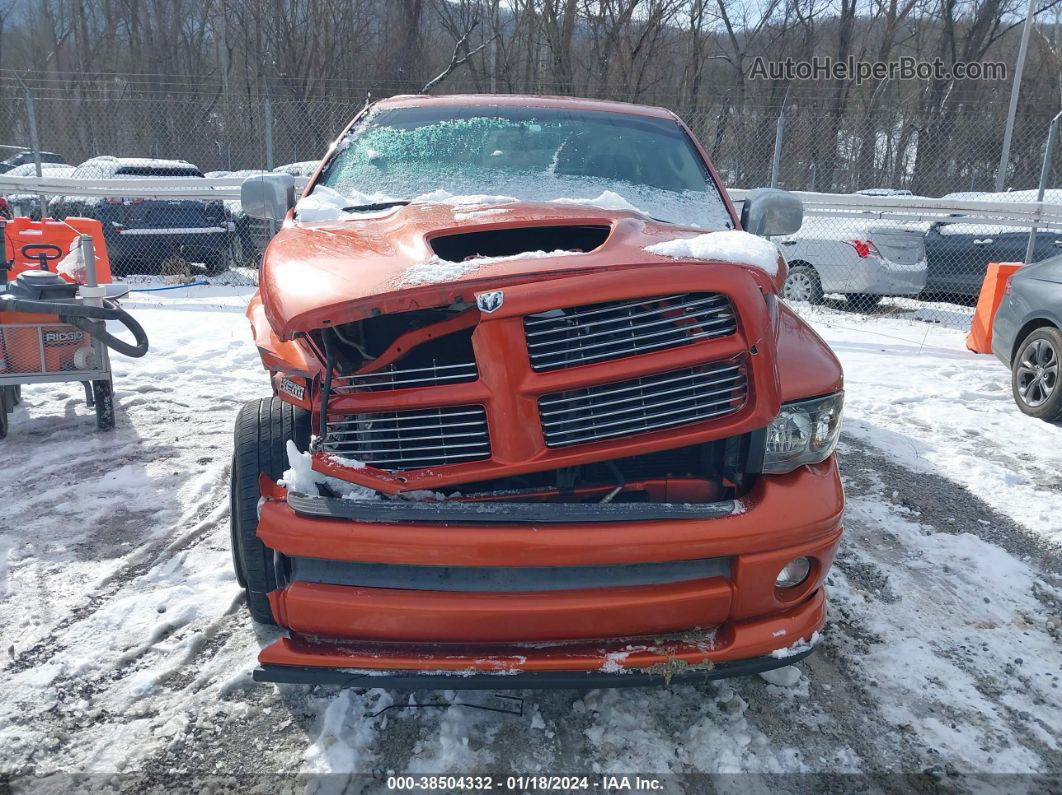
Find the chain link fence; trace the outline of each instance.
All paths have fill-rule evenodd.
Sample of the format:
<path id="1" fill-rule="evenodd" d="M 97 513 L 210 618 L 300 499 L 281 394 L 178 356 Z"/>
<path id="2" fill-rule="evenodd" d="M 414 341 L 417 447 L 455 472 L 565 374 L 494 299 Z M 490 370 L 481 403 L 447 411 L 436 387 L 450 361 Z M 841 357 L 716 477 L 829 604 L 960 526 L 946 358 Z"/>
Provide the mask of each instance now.
<path id="1" fill-rule="evenodd" d="M 708 150 L 727 185 L 744 189 L 772 185 L 790 190 L 852 194 L 853 205 L 867 195 L 1032 201 L 1043 168 L 1050 202 L 1062 203 L 1062 147 L 1046 153 L 1051 113 L 1034 109 L 1017 118 L 1006 185 L 1020 193 L 991 195 L 1004 135 L 998 103 L 925 117 L 915 104 L 900 114 L 864 109 L 835 114 L 815 103 L 750 107 L 724 95 L 694 105 L 677 97 L 671 104 Z M 32 105 L 44 175 L 84 179 L 199 176 L 240 178 L 275 171 L 308 177 L 332 140 L 366 102 L 370 92 L 352 85 L 332 97 L 305 99 L 204 94 L 177 83 L 167 93 L 128 91 L 118 84 L 101 82 L 69 91 L 31 85 L 0 107 L 0 144 L 31 147 L 29 111 Z M 800 232 L 777 241 L 791 264 L 787 300 L 875 315 L 894 314 L 941 322 L 968 317 L 989 262 L 1025 260 L 1029 225 L 967 213 L 929 220 L 878 212 L 864 217 L 808 214 Z M 199 280 L 236 284 L 256 284 L 258 261 L 272 231 L 270 225 L 244 216 L 236 199 L 175 199 L 115 196 L 38 195 L 24 193 L 5 196 L 8 215 L 88 216 L 102 221 L 114 273 L 127 280 L 173 282 Z M 1062 253 L 1062 230 L 1048 226 L 1037 234 L 1031 262 Z M 33 157 L 16 150 L 11 174 L 36 174 Z"/>

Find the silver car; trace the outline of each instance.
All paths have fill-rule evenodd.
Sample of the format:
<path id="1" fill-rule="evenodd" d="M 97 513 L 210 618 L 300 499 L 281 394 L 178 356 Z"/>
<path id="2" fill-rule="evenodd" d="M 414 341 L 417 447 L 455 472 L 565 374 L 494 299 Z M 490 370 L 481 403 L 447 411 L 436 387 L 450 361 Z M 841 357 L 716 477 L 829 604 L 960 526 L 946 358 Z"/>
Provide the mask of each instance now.
<path id="1" fill-rule="evenodd" d="M 1062 255 L 1020 268 L 1010 279 L 993 322 L 992 335 L 992 352 L 1012 370 L 1012 393 L 1018 408 L 1028 415 L 1050 422 L 1062 422 L 1062 387 L 1059 380 L 1059 364 L 1062 357 Z"/>
<path id="2" fill-rule="evenodd" d="M 10 194 L 6 197 L 13 216 L 26 216 L 36 220 L 40 220 L 40 199 L 37 193 L 20 193 L 18 194 Z M 47 178 L 61 178 L 71 176 L 75 167 L 67 164 L 47 163 L 41 163 L 42 177 Z M 16 167 L 5 173 L 8 176 L 36 176 L 36 164 L 28 163 Z"/>
<path id="3" fill-rule="evenodd" d="M 834 219 L 818 216 L 806 218 L 803 226 L 797 233 L 776 240 L 789 263 L 789 273 L 782 295 L 788 300 L 822 304 L 824 293 L 840 293 L 851 304 L 859 308 L 873 307 L 883 296 L 916 296 L 925 288 L 927 271 L 923 229 L 842 218 Z"/>

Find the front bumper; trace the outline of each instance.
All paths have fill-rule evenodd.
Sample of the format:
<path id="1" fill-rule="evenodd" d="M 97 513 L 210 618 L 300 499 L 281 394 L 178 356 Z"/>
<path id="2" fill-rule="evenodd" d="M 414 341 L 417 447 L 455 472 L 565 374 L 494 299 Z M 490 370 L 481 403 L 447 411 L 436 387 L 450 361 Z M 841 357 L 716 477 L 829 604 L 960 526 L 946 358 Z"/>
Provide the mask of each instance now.
<path id="1" fill-rule="evenodd" d="M 785 653 L 717 663 L 703 661 L 686 664 L 674 658 L 659 656 L 634 660 L 640 664 L 629 667 L 606 666 L 593 670 L 531 670 L 478 671 L 470 667 L 463 670 L 400 670 L 386 672 L 375 669 L 356 669 L 315 665 L 299 665 L 287 659 L 279 664 L 264 662 L 252 672 L 254 681 L 294 684 L 384 688 L 400 690 L 467 690 L 580 689 L 661 686 L 687 684 L 755 674 L 794 664 L 809 656 L 816 647 L 811 641 Z M 301 659 L 317 663 L 319 657 Z"/>
<path id="2" fill-rule="evenodd" d="M 404 517 L 400 526 L 369 511 L 355 518 L 314 515 L 301 500 L 265 490 L 257 533 L 278 555 L 279 570 L 289 574 L 268 597 L 277 621 L 291 633 L 261 651 L 259 681 L 322 682 L 395 687 L 498 688 L 640 685 L 715 678 L 756 672 L 792 663 L 823 625 L 827 613 L 822 585 L 840 542 L 843 496 L 835 460 L 785 475 L 761 477 L 751 491 L 724 511 L 709 505 L 701 518 L 647 517 L 644 513 L 597 522 L 551 523 L 498 511 L 447 521 L 444 506 L 433 520 Z M 641 565 L 646 572 L 671 571 L 666 563 L 695 562 L 726 566 L 694 579 L 603 582 L 589 574 L 613 566 L 627 578 Z M 798 555 L 813 558 L 812 574 L 801 586 L 782 592 L 773 585 L 779 569 Z M 552 590 L 526 586 L 528 570 L 548 571 L 552 567 L 567 573 L 582 566 L 589 576 Z M 415 575 L 429 566 L 466 578 L 439 586 L 379 579 Z M 468 588 L 468 573 L 487 569 L 495 582 L 501 570 L 513 572 L 513 586 L 484 590 Z M 792 656 L 771 656 L 781 649 L 794 649 Z"/>

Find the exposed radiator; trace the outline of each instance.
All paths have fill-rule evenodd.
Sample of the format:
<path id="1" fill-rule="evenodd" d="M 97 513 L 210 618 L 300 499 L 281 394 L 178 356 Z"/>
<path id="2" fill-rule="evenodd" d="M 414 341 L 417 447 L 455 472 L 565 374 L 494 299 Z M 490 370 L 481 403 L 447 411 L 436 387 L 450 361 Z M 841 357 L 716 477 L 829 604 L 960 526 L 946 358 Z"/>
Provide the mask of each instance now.
<path id="1" fill-rule="evenodd" d="M 736 360 L 705 365 L 598 386 L 574 389 L 543 396 L 538 400 L 543 433 L 548 447 L 560 447 L 631 435 L 689 424 L 732 414 L 744 407 L 747 397 L 747 383 L 743 362 Z"/>
<path id="2" fill-rule="evenodd" d="M 524 317 L 524 328 L 531 365 L 535 371 L 546 371 L 620 358 L 681 346 L 697 341 L 727 336 L 737 331 L 736 318 L 729 298 L 719 293 L 689 293 L 553 310 Z"/>

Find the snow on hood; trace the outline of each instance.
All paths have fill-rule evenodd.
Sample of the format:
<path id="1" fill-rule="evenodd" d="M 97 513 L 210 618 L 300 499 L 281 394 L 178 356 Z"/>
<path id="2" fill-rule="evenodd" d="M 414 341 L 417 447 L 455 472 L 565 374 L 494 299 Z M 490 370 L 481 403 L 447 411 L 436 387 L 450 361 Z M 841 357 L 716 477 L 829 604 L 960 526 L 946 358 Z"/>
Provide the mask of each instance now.
<path id="1" fill-rule="evenodd" d="M 663 242 L 648 246 L 645 250 L 651 253 L 678 259 L 712 260 L 754 266 L 764 271 L 773 277 L 778 275 L 778 260 L 781 254 L 776 244 L 770 241 L 743 231 L 717 231 L 703 234 L 689 238 L 682 238 Z"/>
<path id="2" fill-rule="evenodd" d="M 605 190 L 595 198 L 588 199 L 570 198 L 558 198 L 550 200 L 551 203 L 591 206 L 609 210 L 617 210 L 634 212 L 644 215 L 649 215 L 645 211 L 637 207 L 622 196 L 612 191 Z"/>
<path id="3" fill-rule="evenodd" d="M 344 211 L 345 207 L 400 201 L 405 201 L 383 193 L 366 194 L 355 191 L 349 194 L 341 193 L 327 186 L 319 184 L 309 193 L 300 198 L 295 207 L 298 219 L 303 222 L 318 222 L 373 218 L 389 214 L 395 210 L 391 209 L 356 212 Z M 443 188 L 413 197 L 410 204 L 441 204 L 455 207 L 455 216 L 477 210 L 522 202 L 517 197 L 503 195 L 481 194 L 452 194 Z M 646 212 L 615 192 L 606 190 L 591 198 L 559 197 L 543 200 L 549 203 L 595 207 L 608 210 L 633 212 L 648 216 Z"/>
<path id="4" fill-rule="evenodd" d="M 435 256 L 424 262 L 416 264 L 407 269 L 398 282 L 397 287 L 407 287 L 441 283 L 452 281 L 492 263 L 576 255 L 583 252 L 557 249 L 549 252 L 540 250 L 520 253 L 515 255 L 495 257 L 478 257 L 458 262 L 449 261 Z"/>
<path id="5" fill-rule="evenodd" d="M 483 207 L 502 204 L 516 203 L 520 200 L 512 196 L 484 194 L 463 194 L 455 195 L 443 189 L 439 189 L 434 191 L 416 196 L 410 202 L 416 204 L 432 203 L 443 204 L 465 208 L 476 206 Z"/>
<path id="6" fill-rule="evenodd" d="M 394 198 L 381 193 L 368 194 L 356 193 L 352 195 L 342 194 L 324 185 L 317 185 L 311 193 L 301 197 L 295 207 L 299 220 L 306 222 L 336 221 L 348 218 L 364 218 L 387 215 L 392 210 L 384 210 L 361 212 L 343 211 L 346 207 L 395 201 Z"/>

